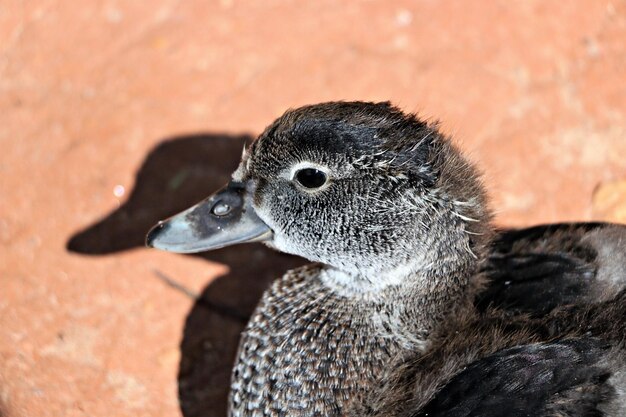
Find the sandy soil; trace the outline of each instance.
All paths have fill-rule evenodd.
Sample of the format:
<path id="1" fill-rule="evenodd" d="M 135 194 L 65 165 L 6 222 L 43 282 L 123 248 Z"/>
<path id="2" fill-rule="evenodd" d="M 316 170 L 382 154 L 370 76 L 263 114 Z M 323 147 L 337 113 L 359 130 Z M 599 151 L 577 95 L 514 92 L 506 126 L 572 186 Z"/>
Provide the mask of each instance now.
<path id="1" fill-rule="evenodd" d="M 518 225 L 571 220 L 626 219 L 626 1 L 547 1 L 472 1 L 249 1 L 154 0 L 145 2 L 45 0 L 33 2 L 5 0 L 0 5 L 0 331 L 0 415 L 4 417 L 59 416 L 224 416 L 226 384 L 238 333 L 268 280 L 302 261 L 253 245 L 192 257 L 162 253 L 142 248 L 143 235 L 152 224 L 203 197 L 224 182 L 237 161 L 245 135 L 253 135 L 289 107 L 335 99 L 392 100 L 404 109 L 442 120 L 442 125 L 484 170 L 500 225 Z"/>

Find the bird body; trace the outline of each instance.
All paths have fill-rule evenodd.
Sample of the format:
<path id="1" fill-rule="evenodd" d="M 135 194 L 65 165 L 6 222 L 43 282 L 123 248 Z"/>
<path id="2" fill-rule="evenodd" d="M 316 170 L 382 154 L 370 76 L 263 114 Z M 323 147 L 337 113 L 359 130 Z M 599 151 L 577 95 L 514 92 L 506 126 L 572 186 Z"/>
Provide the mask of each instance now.
<path id="1" fill-rule="evenodd" d="M 264 295 L 242 336 L 237 360 L 234 368 L 231 398 L 232 415 L 265 415 L 269 416 L 292 415 L 340 415 L 347 405 L 359 398 L 363 401 L 371 386 L 379 380 L 385 365 L 402 348 L 394 338 L 388 337 L 377 327 L 376 314 L 384 314 L 385 304 L 379 300 L 353 299 L 340 295 L 325 285 L 320 277 L 324 274 L 323 267 L 315 265 L 291 271 L 273 284 Z"/>
<path id="2" fill-rule="evenodd" d="M 626 388 L 623 384 L 626 301 L 626 228 L 602 225 L 557 226 L 496 234 L 478 172 L 437 128 L 386 103 L 323 103 L 286 112 L 246 150 L 230 184 L 213 196 L 156 227 L 148 236 L 148 245 L 184 253 L 248 241 L 261 241 L 278 250 L 307 258 L 315 263 L 287 273 L 268 289 L 244 331 L 233 372 L 230 406 L 231 416 L 478 416 L 487 406 L 496 415 L 553 415 L 560 410 L 593 410 L 598 415 L 616 415 L 626 409 Z M 515 409 L 508 414 L 493 405 L 508 398 Z"/>

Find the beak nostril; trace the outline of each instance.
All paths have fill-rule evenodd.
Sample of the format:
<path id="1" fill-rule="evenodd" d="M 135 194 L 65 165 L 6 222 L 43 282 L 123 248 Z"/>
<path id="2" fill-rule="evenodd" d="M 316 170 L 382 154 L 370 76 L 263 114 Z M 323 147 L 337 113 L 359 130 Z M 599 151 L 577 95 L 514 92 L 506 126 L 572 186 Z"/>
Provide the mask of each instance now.
<path id="1" fill-rule="evenodd" d="M 219 202 L 213 206 L 212 210 L 212 214 L 216 215 L 217 216 L 224 216 L 230 213 L 232 209 L 233 208 L 229 205 L 223 202 Z"/>

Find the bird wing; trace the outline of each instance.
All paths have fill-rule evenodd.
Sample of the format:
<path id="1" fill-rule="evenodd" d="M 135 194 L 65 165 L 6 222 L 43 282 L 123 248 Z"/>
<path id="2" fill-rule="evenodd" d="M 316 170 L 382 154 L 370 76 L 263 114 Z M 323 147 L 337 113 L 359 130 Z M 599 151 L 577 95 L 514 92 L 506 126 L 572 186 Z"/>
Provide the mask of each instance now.
<path id="1" fill-rule="evenodd" d="M 582 303 L 604 301 L 614 296 L 626 286 L 626 226 L 604 223 L 563 223 L 520 229 L 501 230 L 494 241 L 489 255 L 483 263 L 481 269 L 489 284 L 478 296 L 476 304 L 483 311 L 490 306 L 516 313 L 544 314 L 559 306 Z"/>
<path id="2" fill-rule="evenodd" d="M 607 382 L 611 374 L 605 361 L 610 351 L 604 342 L 590 337 L 545 343 L 529 344 L 502 350 L 472 363 L 448 382 L 414 417 L 509 417 L 561 415 L 573 416 L 589 416 L 604 415 L 599 408 L 615 397 L 614 388 Z"/>

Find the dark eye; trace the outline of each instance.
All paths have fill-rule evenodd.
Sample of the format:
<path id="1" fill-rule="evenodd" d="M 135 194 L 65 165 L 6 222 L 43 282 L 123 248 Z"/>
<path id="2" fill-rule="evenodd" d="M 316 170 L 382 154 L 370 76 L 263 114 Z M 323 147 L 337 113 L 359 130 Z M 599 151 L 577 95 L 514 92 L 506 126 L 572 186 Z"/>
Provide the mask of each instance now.
<path id="1" fill-rule="evenodd" d="M 326 173 L 320 170 L 313 168 L 305 168 L 297 171 L 294 177 L 296 181 L 306 188 L 313 189 L 318 188 L 322 186 L 326 183 L 327 179 Z"/>

